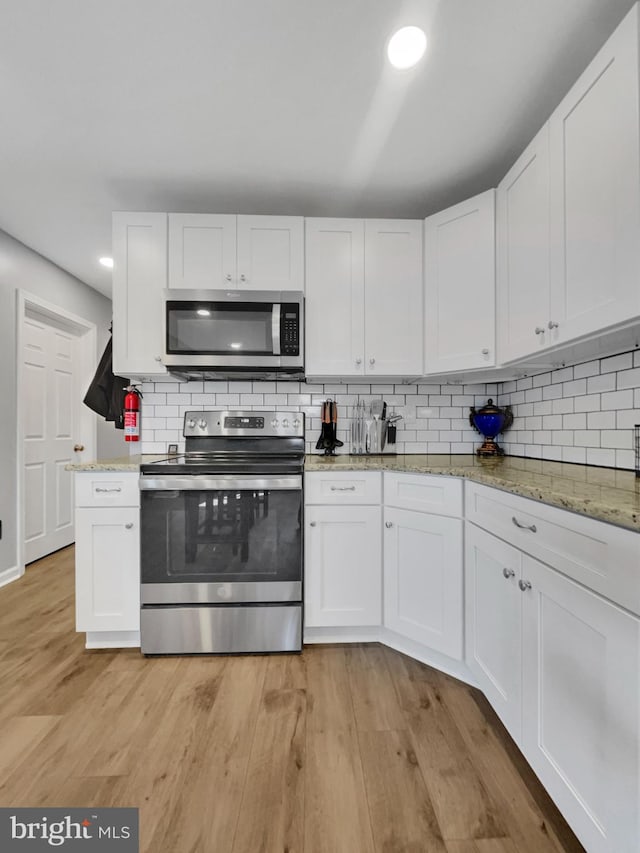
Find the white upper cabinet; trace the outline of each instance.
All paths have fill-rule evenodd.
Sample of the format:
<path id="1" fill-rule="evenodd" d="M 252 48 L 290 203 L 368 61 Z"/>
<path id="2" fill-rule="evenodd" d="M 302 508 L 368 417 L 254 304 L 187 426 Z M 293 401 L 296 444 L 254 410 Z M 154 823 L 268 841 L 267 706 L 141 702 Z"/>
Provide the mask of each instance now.
<path id="1" fill-rule="evenodd" d="M 306 374 L 312 376 L 415 376 L 422 374 L 422 246 L 421 223 L 413 220 L 322 219 L 306 219 Z"/>
<path id="2" fill-rule="evenodd" d="M 638 27 L 638 7 L 635 5 L 550 118 L 551 218 L 552 240 L 551 263 L 552 298 L 549 322 L 552 334 L 551 343 L 572 339 L 630 319 L 640 314 L 640 159 L 638 153 L 640 147 Z"/>
<path id="3" fill-rule="evenodd" d="M 165 374 L 166 370 L 162 363 L 163 344 L 162 339 L 162 291 L 167 285 L 167 215 L 163 213 L 147 213 L 115 212 L 113 216 L 113 369 L 115 374 L 130 377 Z"/>
<path id="4" fill-rule="evenodd" d="M 420 375 L 423 371 L 422 270 L 422 223 L 415 220 L 365 220 L 365 372 L 369 375 L 397 376 Z"/>
<path id="5" fill-rule="evenodd" d="M 425 253 L 425 370 L 426 374 L 486 367 L 495 365 L 495 189 L 486 192 L 427 218 L 424 225 Z"/>
<path id="6" fill-rule="evenodd" d="M 305 361 L 307 374 L 324 376 L 362 375 L 364 371 L 364 221 L 351 219 L 310 218 L 306 220 L 306 356 Z"/>
<path id="7" fill-rule="evenodd" d="M 169 214 L 169 286 L 173 288 L 273 290 L 304 290 L 304 221 L 302 217 L 217 215 L 213 214 Z"/>
<path id="8" fill-rule="evenodd" d="M 502 363 L 533 353 L 546 345 L 550 336 L 548 326 L 550 310 L 549 241 L 549 124 L 545 125 L 519 158 L 498 186 L 496 207 L 497 237 L 497 305 L 498 357 Z"/>
<path id="9" fill-rule="evenodd" d="M 236 255 L 236 215 L 200 214 L 169 214 L 169 286 L 173 288 L 202 289 L 237 288 Z"/>

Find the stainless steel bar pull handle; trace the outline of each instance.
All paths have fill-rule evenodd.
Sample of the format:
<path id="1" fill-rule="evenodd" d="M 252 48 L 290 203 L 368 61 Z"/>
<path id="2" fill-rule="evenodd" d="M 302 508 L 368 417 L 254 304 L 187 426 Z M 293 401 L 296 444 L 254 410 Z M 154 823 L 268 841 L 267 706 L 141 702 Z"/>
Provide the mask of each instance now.
<path id="1" fill-rule="evenodd" d="M 534 533 L 538 531 L 535 524 L 529 525 L 523 524 L 519 522 L 515 516 L 513 516 L 512 521 L 515 526 L 521 529 L 529 530 Z"/>
<path id="2" fill-rule="evenodd" d="M 515 571 L 512 569 L 507 568 L 503 568 L 503 574 L 506 579 L 508 579 L 515 576 Z"/>
<path id="3" fill-rule="evenodd" d="M 121 487 L 107 488 L 99 487 L 95 487 L 95 491 L 100 493 L 104 493 L 121 492 L 122 488 Z"/>
<path id="4" fill-rule="evenodd" d="M 524 592 L 532 589 L 532 584 L 528 581 L 519 580 L 518 585 L 521 591 Z"/>
<path id="5" fill-rule="evenodd" d="M 331 486 L 330 489 L 332 491 L 355 491 L 355 486 L 353 485 L 351 486 L 340 487 L 336 486 Z"/>

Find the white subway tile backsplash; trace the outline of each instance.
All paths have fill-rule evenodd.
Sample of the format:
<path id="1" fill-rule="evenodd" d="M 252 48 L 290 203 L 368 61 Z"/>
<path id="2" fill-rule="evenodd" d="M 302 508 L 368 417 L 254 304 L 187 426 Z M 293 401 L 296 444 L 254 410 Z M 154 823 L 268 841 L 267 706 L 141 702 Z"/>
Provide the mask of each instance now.
<path id="1" fill-rule="evenodd" d="M 615 467 L 633 467 L 632 426 L 640 421 L 640 350 L 567 368 L 562 368 L 498 384 L 397 384 L 360 381 L 328 384 L 289 382 L 143 382 L 142 453 L 164 452 L 168 443 L 176 443 L 183 449 L 182 424 L 185 412 L 210 408 L 245 408 L 306 413 L 308 452 L 313 452 L 321 428 L 320 403 L 329 397 L 337 401 L 339 414 L 338 437 L 345 443 L 342 452 L 349 452 L 350 421 L 357 400 L 386 399 L 389 408 L 405 416 L 398 424 L 396 451 L 402 453 L 473 453 L 482 440 L 468 422 L 469 407 L 482 407 L 490 397 L 500 405 L 512 405 L 514 426 L 498 439 L 507 454 Z"/>

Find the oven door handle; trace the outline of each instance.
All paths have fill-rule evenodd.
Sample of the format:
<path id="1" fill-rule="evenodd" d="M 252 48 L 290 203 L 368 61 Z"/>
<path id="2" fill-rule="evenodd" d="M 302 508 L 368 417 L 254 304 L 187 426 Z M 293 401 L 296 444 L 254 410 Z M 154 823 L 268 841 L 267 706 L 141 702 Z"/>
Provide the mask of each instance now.
<path id="1" fill-rule="evenodd" d="M 302 490 L 302 476 L 279 477 L 229 476 L 212 477 L 208 475 L 194 475 L 187 478 L 175 477 L 161 479 L 143 475 L 139 482 L 141 491 L 153 490 L 176 491 L 194 490 L 203 491 L 259 491 Z"/>

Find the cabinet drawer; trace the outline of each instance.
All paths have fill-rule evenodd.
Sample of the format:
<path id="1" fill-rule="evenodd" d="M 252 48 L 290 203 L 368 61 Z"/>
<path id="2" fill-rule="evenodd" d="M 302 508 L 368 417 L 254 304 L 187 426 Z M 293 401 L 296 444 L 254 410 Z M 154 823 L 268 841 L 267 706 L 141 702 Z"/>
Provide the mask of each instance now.
<path id="1" fill-rule="evenodd" d="M 435 514 L 458 517 L 462 516 L 462 480 L 446 476 L 419 474 L 401 474 L 387 471 L 384 475 L 384 499 L 385 505 Z"/>
<path id="2" fill-rule="evenodd" d="M 640 534 L 497 489 L 466 482 L 466 519 L 476 524 L 629 610 L 640 615 Z"/>
<path id="3" fill-rule="evenodd" d="M 116 473 L 91 471 L 91 472 L 77 472 L 75 483 L 76 507 L 123 506 L 135 507 L 140 505 L 139 492 L 139 476 L 137 472 Z"/>
<path id="4" fill-rule="evenodd" d="M 334 504 L 380 504 L 382 495 L 382 477 L 380 472 L 367 472 L 347 471 L 334 473 L 312 472 L 305 475 L 305 503 L 329 505 Z"/>

